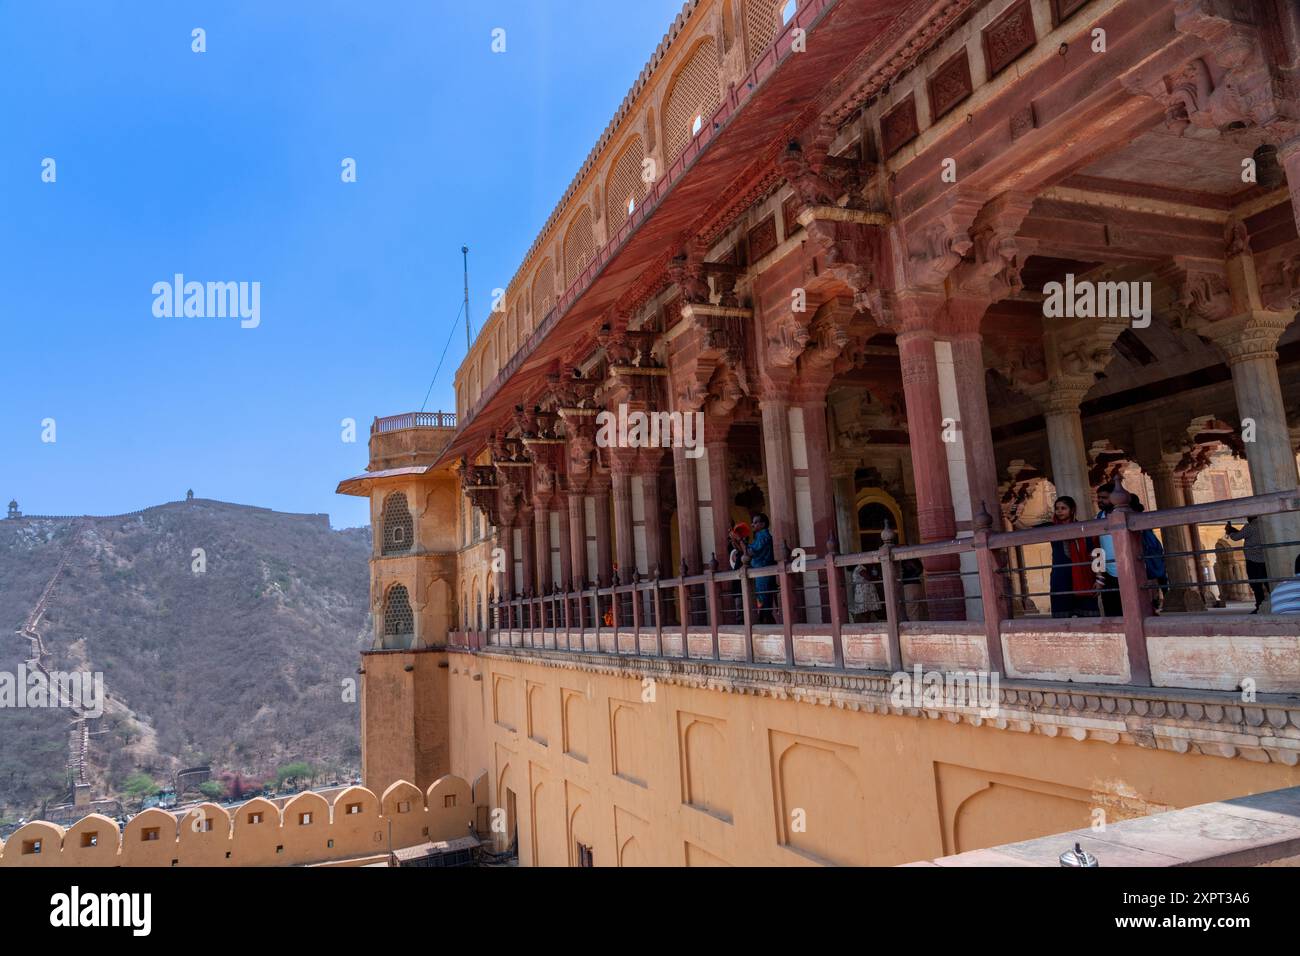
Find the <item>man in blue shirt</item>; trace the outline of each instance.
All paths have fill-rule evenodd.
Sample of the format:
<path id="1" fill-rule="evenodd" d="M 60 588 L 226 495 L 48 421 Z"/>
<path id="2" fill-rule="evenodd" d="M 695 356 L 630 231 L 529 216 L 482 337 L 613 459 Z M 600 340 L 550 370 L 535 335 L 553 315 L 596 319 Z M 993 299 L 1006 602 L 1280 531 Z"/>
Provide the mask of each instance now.
<path id="1" fill-rule="evenodd" d="M 1111 535 L 1107 533 L 1099 536 L 1098 543 L 1105 556 L 1105 573 L 1098 573 L 1096 579 L 1102 603 L 1103 616 L 1122 616 L 1123 612 L 1115 559 L 1114 543 Z M 1102 485 L 1096 489 L 1099 511 L 1096 518 L 1106 518 L 1113 510 L 1114 506 L 1110 499 L 1111 485 Z"/>

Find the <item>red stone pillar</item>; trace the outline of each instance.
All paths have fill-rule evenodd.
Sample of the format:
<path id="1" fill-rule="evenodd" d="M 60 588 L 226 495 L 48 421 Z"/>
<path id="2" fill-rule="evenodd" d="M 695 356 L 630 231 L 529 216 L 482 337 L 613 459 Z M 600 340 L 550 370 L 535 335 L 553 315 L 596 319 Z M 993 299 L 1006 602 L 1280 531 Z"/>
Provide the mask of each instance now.
<path id="1" fill-rule="evenodd" d="M 793 465 L 789 421 L 789 399 L 782 395 L 773 395 L 760 400 L 764 446 L 764 470 L 768 481 L 767 512 L 770 519 L 775 554 L 778 559 L 783 555 L 785 546 L 795 547 L 799 541 L 793 489 Z"/>
<path id="2" fill-rule="evenodd" d="M 710 498 L 713 515 L 713 550 L 711 554 L 702 554 L 702 561 L 707 563 L 716 558 L 721 570 L 727 570 L 730 547 L 728 536 L 731 524 L 730 506 L 732 497 L 728 477 L 728 448 L 725 436 L 716 440 L 710 439 L 706 444 L 709 467 Z"/>
<path id="3" fill-rule="evenodd" d="M 612 491 L 615 549 L 620 583 L 626 583 L 635 564 L 635 554 L 631 492 L 631 474 L 616 463 L 612 476 Z"/>
<path id="4" fill-rule="evenodd" d="M 497 547 L 501 549 L 501 555 L 504 567 L 502 571 L 498 573 L 497 588 L 497 594 L 501 599 L 507 600 L 514 596 L 514 568 L 513 525 L 508 523 L 497 528 Z"/>
<path id="5" fill-rule="evenodd" d="M 987 398 L 981 335 L 975 331 L 963 331 L 950 339 L 960 418 L 960 432 L 962 436 L 972 515 L 979 514 L 982 505 L 991 516 L 997 514 L 1000 500 L 996 463 Z M 981 314 L 985 308 L 982 303 L 976 306 Z"/>
<path id="6" fill-rule="evenodd" d="M 826 404 L 824 399 L 800 402 L 803 416 L 807 471 L 809 481 L 813 521 L 813 540 L 798 542 L 812 548 L 808 552 L 809 557 L 824 555 L 829 537 L 833 535 L 838 539 L 837 522 L 831 465 L 831 456 L 826 416 Z"/>
<path id="7" fill-rule="evenodd" d="M 680 550 L 691 574 L 699 573 L 702 569 L 699 508 L 697 477 L 697 458 L 687 456 L 689 449 L 682 447 L 673 447 L 674 471 Z M 678 568 L 661 568 L 661 573 L 669 578 L 677 575 Z"/>
<path id="8" fill-rule="evenodd" d="M 585 508 L 585 495 L 572 490 L 567 497 L 568 518 L 567 531 L 569 535 L 570 557 L 569 561 L 571 580 L 575 590 L 581 590 L 587 579 Z"/>
<path id="9" fill-rule="evenodd" d="M 643 511 L 645 524 L 646 554 L 646 567 L 640 569 L 644 575 L 652 575 L 657 567 L 664 574 L 662 547 L 662 528 L 660 516 L 660 507 L 659 470 L 657 463 L 647 466 L 641 477 Z M 650 449 L 653 458 L 658 458 L 659 449 Z"/>
<path id="10" fill-rule="evenodd" d="M 566 501 L 572 496 L 568 493 L 561 493 L 556 495 L 554 503 L 558 518 L 558 527 L 559 539 L 558 543 L 560 571 L 560 579 L 557 583 L 563 590 L 567 591 L 571 589 L 573 578 L 572 552 L 570 518 L 570 511 Z"/>
<path id="11" fill-rule="evenodd" d="M 597 582 L 604 587 L 611 581 L 611 543 L 612 539 L 611 522 L 611 492 L 609 484 L 600 481 L 593 491 L 595 514 L 595 534 L 597 546 L 597 566 L 595 573 Z"/>
<path id="12" fill-rule="evenodd" d="M 935 334 L 930 320 L 942 302 L 905 301 L 900 304 L 905 316 L 903 331 L 896 337 L 900 358 L 917 505 L 917 523 L 922 542 L 953 539 L 956 533 L 947 460 L 942 438 L 942 418 L 935 351 Z M 959 620 L 965 618 L 964 591 L 958 575 L 959 559 L 955 555 L 924 558 L 929 615 L 932 619 Z"/>
<path id="13" fill-rule="evenodd" d="M 549 519 L 550 513 L 546 500 L 539 500 L 534 503 L 533 515 L 534 519 L 534 539 L 537 594 L 547 594 L 551 589 L 552 572 L 550 556 L 550 536 Z"/>
<path id="14" fill-rule="evenodd" d="M 522 594 L 536 594 L 536 588 L 533 514 L 531 508 L 521 508 L 519 514 L 519 526 L 521 530 L 521 555 L 523 566 L 523 579 Z"/>

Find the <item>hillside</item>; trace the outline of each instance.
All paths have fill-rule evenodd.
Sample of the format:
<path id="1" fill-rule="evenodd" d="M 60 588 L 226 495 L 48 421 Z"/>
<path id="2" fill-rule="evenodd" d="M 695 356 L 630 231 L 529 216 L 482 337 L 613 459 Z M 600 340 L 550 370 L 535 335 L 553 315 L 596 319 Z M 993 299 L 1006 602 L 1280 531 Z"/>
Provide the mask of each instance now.
<path id="1" fill-rule="evenodd" d="M 368 529 L 330 530 L 325 516 L 287 514 L 196 498 L 114 518 L 0 520 L 0 669 L 12 674 L 29 654 L 30 643 L 18 633 L 70 543 L 69 558 L 38 629 L 52 669 L 101 671 L 109 704 L 105 717 L 91 723 L 88 776 L 96 796 L 117 794 L 129 773 L 143 769 L 161 782 L 182 767 L 210 761 L 214 768 L 264 776 L 286 761 L 305 760 L 346 773 L 360 766 L 358 704 L 343 699 L 343 681 L 356 679 L 359 650 L 368 645 Z M 66 711 L 0 709 L 0 816 L 26 812 L 44 800 L 61 801 L 67 792 L 69 715 Z M 206 570 L 192 571 L 195 548 L 205 551 Z"/>

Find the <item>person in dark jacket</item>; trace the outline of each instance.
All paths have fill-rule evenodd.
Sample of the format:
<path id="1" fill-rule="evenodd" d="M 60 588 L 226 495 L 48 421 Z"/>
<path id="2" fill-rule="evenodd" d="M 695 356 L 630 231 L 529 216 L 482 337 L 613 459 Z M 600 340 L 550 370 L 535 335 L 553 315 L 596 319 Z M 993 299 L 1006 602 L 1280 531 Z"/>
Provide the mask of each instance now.
<path id="1" fill-rule="evenodd" d="M 1051 541 L 1052 569 L 1049 580 L 1051 610 L 1053 618 L 1090 617 L 1098 615 L 1095 575 L 1091 569 L 1092 553 L 1097 546 L 1097 538 L 1085 536 L 1079 538 Z M 1071 496 L 1059 496 L 1054 504 L 1052 521 L 1045 524 L 1071 524 L 1077 521 L 1077 504 Z"/>
<path id="2" fill-rule="evenodd" d="M 752 569 L 772 566 L 775 562 L 773 541 L 766 513 L 757 513 L 752 516 L 750 525 L 754 532 L 752 541 L 746 545 L 741 539 L 739 546 L 744 548 L 750 558 L 749 565 Z M 757 596 L 758 614 L 756 624 L 775 624 L 774 610 L 778 584 L 776 576 L 772 575 L 755 579 L 755 588 Z"/>
<path id="3" fill-rule="evenodd" d="M 1163 606 L 1169 587 L 1164 550 L 1161 542 L 1152 529 L 1147 529 L 1142 532 L 1142 550 L 1144 566 L 1148 580 L 1155 582 L 1159 588 L 1160 601 L 1158 605 Z M 1131 495 L 1130 507 L 1133 512 L 1142 512 L 1144 507 L 1138 495 Z"/>

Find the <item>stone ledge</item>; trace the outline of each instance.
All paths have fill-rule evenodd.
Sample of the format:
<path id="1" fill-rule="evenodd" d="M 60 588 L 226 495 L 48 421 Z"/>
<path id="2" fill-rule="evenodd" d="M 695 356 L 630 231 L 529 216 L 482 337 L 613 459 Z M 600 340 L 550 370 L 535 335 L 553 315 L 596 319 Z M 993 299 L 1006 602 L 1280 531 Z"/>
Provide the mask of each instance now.
<path id="1" fill-rule="evenodd" d="M 474 658 L 491 658 L 638 680 L 648 677 L 672 685 L 793 701 L 879 715 L 937 719 L 1014 732 L 1129 745 L 1178 753 L 1194 753 L 1295 766 L 1300 762 L 1300 700 L 1282 695 L 1261 695 L 1256 703 L 1242 704 L 1238 694 L 1214 691 L 1073 684 L 1064 685 L 1022 680 L 999 680 L 999 702 L 993 715 L 972 707 L 899 707 L 890 702 L 891 676 L 883 672 L 812 671 L 773 665 L 620 656 L 587 652 L 540 652 L 536 649 L 491 646 L 472 652 L 452 650 Z M 458 670 L 471 675 L 474 666 L 463 663 Z"/>

